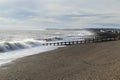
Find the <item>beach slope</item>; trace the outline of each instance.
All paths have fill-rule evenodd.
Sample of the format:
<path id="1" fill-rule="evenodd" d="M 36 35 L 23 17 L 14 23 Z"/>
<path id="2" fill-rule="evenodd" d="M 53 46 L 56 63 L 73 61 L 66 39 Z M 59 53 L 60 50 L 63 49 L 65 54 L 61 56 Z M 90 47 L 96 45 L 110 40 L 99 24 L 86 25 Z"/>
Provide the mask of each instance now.
<path id="1" fill-rule="evenodd" d="M 86 44 L 74 45 L 57 49 L 53 51 L 46 52 L 42 54 L 38 54 L 36 55 L 30 56 L 20 59 L 17 60 L 9 64 L 5 65 L 0 68 L 0 80 L 120 80 L 120 41 L 111 41 L 113 42 L 94 43 Z"/>

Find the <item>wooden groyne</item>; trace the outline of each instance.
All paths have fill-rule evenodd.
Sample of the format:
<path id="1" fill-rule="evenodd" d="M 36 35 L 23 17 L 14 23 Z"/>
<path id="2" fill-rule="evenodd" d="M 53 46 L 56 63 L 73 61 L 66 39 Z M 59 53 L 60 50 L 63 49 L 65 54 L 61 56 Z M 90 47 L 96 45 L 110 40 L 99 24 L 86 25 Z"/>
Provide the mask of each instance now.
<path id="1" fill-rule="evenodd" d="M 113 38 L 88 38 L 83 40 L 77 41 L 71 41 L 57 42 L 51 42 L 43 44 L 43 45 L 52 46 L 56 46 L 69 45 L 81 44 L 94 43 L 101 42 L 114 41 L 119 40 L 115 37 Z M 82 39 L 83 39 L 83 38 L 82 37 Z"/>
<path id="2" fill-rule="evenodd" d="M 68 41 L 58 42 L 60 41 L 56 42 L 51 42 L 45 43 L 42 45 L 56 46 L 68 45 L 83 44 L 91 43 L 104 42 L 113 41 L 120 40 L 120 29 L 118 29 L 110 28 L 112 29 L 108 28 L 98 28 L 100 29 L 96 28 L 97 29 L 88 29 L 88 31 L 90 31 L 94 33 L 95 34 L 89 37 L 93 37 L 91 38 L 81 38 L 77 41 Z"/>

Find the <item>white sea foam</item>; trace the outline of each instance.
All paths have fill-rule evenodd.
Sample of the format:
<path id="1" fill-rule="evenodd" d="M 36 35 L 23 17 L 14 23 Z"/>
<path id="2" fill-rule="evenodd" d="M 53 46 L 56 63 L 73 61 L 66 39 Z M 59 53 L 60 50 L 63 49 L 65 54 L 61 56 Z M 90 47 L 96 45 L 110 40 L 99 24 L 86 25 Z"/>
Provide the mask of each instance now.
<path id="1" fill-rule="evenodd" d="M 30 39 L 24 39 L 26 40 L 16 41 L 1 41 L 0 44 L 0 52 L 6 52 L 20 49 L 24 49 L 38 46 L 42 46 L 42 43 L 45 43 L 45 41 L 38 40 Z"/>
<path id="2" fill-rule="evenodd" d="M 59 47 L 61 46 L 38 46 L 40 47 L 36 47 L 27 49 L 18 50 L 9 52 L 1 53 L 0 56 L 0 66 L 15 60 L 19 58 L 21 58 L 27 56 L 33 55 L 44 52 L 53 50 L 58 48 Z"/>

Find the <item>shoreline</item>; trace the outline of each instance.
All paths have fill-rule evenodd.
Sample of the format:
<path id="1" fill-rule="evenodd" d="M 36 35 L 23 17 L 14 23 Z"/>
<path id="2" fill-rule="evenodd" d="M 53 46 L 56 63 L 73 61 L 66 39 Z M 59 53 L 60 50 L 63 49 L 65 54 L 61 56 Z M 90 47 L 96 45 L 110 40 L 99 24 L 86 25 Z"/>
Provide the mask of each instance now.
<path id="1" fill-rule="evenodd" d="M 9 64 L 10 63 L 18 59 L 19 59 L 29 56 L 38 54 L 50 51 L 54 50 L 58 48 L 58 46 L 37 46 L 39 47 L 35 47 L 26 49 L 11 51 L 3 53 L 0 54 L 0 61 L 1 59 L 0 63 L 0 67 L 3 65 Z"/>
<path id="2" fill-rule="evenodd" d="M 34 55 L 29 56 L 22 58 L 16 60 L 11 63 L 5 65 L 1 67 L 0 72 L 0 76 L 1 80 L 119 80 L 120 78 L 120 58 L 119 60 L 120 54 L 119 55 L 120 47 L 120 41 L 111 41 L 113 42 L 94 43 L 84 44 L 67 46 L 67 47 L 55 49 L 55 50 L 42 53 Z"/>

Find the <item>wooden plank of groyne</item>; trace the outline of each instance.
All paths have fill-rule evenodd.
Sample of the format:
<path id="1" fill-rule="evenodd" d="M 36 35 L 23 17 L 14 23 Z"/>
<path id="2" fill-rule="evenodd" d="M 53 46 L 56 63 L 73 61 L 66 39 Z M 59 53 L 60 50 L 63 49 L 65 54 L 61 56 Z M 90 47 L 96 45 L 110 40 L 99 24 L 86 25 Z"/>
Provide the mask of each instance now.
<path id="1" fill-rule="evenodd" d="M 68 45 L 71 45 L 71 42 L 69 40 Z"/>
<path id="2" fill-rule="evenodd" d="M 79 41 L 76 41 L 76 44 L 79 44 Z"/>
<path id="3" fill-rule="evenodd" d="M 59 42 L 57 42 L 58 47 L 59 46 Z"/>

